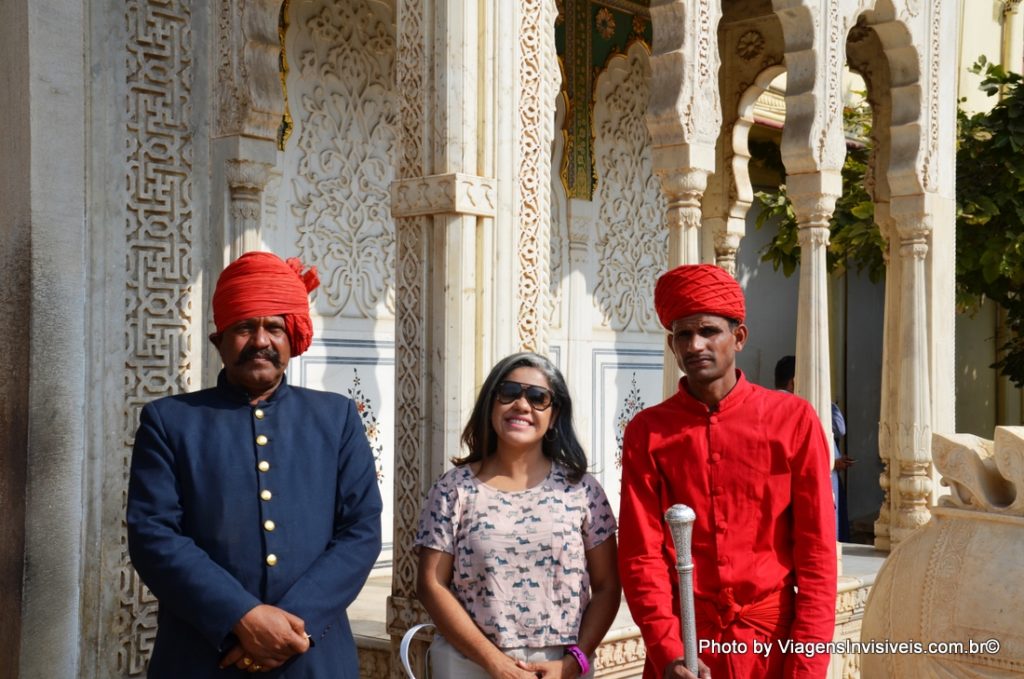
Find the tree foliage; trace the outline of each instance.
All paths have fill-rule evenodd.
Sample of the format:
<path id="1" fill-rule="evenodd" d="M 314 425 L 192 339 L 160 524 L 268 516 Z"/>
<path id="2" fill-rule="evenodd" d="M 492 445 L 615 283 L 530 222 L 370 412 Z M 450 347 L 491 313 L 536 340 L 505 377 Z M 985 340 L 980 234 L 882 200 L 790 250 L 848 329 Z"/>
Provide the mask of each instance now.
<path id="1" fill-rule="evenodd" d="M 970 114 L 958 109 L 956 213 L 956 272 L 957 304 L 962 311 L 973 308 L 987 298 L 1004 308 L 1011 339 L 1000 348 L 1003 354 L 995 366 L 1019 387 L 1024 387 L 1024 297 L 1020 294 L 1024 279 L 1024 90 L 1022 76 L 980 59 L 970 70 L 983 76 L 981 87 L 991 96 L 1002 93 L 1001 99 L 990 111 Z M 831 241 L 828 251 L 828 270 L 843 273 L 851 266 L 860 271 L 866 270 L 874 282 L 884 277 L 884 241 L 874 221 L 874 204 L 865 187 L 871 151 L 869 144 L 849 144 L 843 171 L 844 194 L 838 200 L 830 227 Z M 761 256 L 789 276 L 798 266 L 800 254 L 795 217 L 784 185 L 776 192 L 759 192 L 755 195 L 763 210 L 757 218 L 757 226 L 777 221 L 780 228 Z M 844 111 L 848 135 L 865 140 L 870 139 L 870 112 L 865 107 Z"/>
<path id="2" fill-rule="evenodd" d="M 883 255 L 886 245 L 874 221 L 874 202 L 865 187 L 872 147 L 867 143 L 870 133 L 870 110 L 865 106 L 844 108 L 844 125 L 848 138 L 854 140 L 848 144 L 847 153 L 842 172 L 844 193 L 837 200 L 830 226 L 830 241 L 827 252 L 828 270 L 842 274 L 852 265 L 858 272 L 866 270 L 873 282 L 883 279 L 885 267 Z M 769 222 L 778 222 L 778 232 L 762 253 L 762 260 L 771 262 L 776 270 L 782 269 L 787 278 L 795 271 L 800 259 L 797 222 L 784 184 L 775 192 L 757 192 L 756 197 L 762 209 L 755 220 L 758 228 Z"/>

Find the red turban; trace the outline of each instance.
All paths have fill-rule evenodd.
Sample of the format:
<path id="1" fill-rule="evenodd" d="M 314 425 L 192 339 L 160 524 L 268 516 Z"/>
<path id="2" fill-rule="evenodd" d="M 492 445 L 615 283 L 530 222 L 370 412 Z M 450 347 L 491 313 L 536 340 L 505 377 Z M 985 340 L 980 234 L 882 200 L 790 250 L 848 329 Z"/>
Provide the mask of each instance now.
<path id="1" fill-rule="evenodd" d="M 299 356 L 308 349 L 313 337 L 312 323 L 309 313 L 308 293 L 318 287 L 320 283 L 315 266 L 302 273 L 303 263 L 297 258 L 289 258 L 286 262 L 270 252 L 250 252 L 244 254 L 224 269 L 218 280 L 212 301 L 215 326 L 218 333 L 244 319 L 268 316 L 284 316 L 292 356 Z"/>
<path id="2" fill-rule="evenodd" d="M 657 280 L 654 293 L 654 305 L 660 321 L 665 328 L 671 330 L 671 325 L 675 320 L 696 314 L 711 314 L 742 322 L 745 317 L 745 304 L 743 292 L 738 282 L 728 273 L 717 265 L 701 264 L 679 266 L 665 273 Z"/>

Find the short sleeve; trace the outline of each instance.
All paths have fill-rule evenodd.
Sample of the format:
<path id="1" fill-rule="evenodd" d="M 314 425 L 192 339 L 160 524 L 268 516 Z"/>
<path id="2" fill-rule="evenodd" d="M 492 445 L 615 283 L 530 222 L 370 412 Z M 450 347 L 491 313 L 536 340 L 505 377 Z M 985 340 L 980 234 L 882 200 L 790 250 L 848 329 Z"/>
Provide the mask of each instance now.
<path id="1" fill-rule="evenodd" d="M 588 474 L 583 477 L 581 482 L 586 490 L 586 499 L 587 505 L 585 513 L 582 534 L 585 550 L 588 551 L 596 547 L 615 534 L 617 526 L 611 507 L 604 490 L 595 478 Z"/>
<path id="2" fill-rule="evenodd" d="M 459 498 L 452 474 L 450 472 L 441 476 L 430 489 L 422 507 L 414 543 L 418 547 L 424 547 L 455 555 L 455 518 L 458 513 Z"/>

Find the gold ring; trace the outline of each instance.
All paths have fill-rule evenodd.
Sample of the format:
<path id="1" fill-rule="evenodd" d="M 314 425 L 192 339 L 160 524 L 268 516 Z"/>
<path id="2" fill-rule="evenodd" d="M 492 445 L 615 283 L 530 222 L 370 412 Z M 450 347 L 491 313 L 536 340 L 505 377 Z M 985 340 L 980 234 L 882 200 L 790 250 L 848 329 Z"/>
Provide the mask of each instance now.
<path id="1" fill-rule="evenodd" d="M 246 656 L 245 655 L 242 659 L 242 661 L 243 665 L 247 667 L 251 665 L 253 661 L 250 657 Z"/>

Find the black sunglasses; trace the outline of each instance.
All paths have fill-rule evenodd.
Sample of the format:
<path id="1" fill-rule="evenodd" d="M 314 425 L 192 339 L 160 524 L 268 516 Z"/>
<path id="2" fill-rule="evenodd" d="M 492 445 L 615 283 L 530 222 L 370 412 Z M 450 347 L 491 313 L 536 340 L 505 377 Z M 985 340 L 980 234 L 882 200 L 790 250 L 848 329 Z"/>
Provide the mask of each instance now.
<path id="1" fill-rule="evenodd" d="M 543 411 L 550 407 L 554 401 L 554 395 L 549 389 L 539 386 L 508 381 L 503 381 L 497 384 L 495 391 L 496 399 L 503 404 L 511 404 L 525 395 L 527 401 L 534 410 Z"/>

